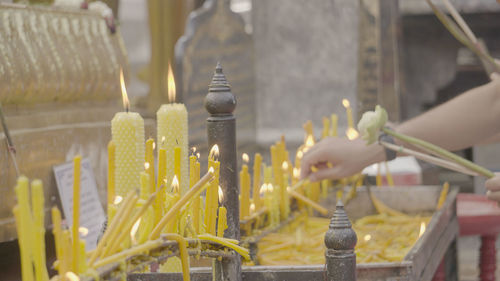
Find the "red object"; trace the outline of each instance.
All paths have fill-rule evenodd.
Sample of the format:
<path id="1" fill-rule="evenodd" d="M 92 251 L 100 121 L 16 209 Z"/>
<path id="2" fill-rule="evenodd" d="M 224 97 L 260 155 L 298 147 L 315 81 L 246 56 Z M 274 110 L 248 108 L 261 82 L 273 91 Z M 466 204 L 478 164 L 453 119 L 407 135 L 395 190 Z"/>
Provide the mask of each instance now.
<path id="1" fill-rule="evenodd" d="M 460 236 L 477 235 L 481 235 L 480 260 L 479 268 L 480 270 L 480 281 L 494 281 L 496 268 L 496 251 L 495 244 L 497 237 L 500 232 L 500 209 L 497 202 L 487 199 L 485 195 L 469 194 L 462 193 L 457 195 L 457 212 L 460 228 Z"/>
<path id="2" fill-rule="evenodd" d="M 441 262 L 438 268 L 437 268 L 433 278 L 432 281 L 445 281 L 446 274 L 445 272 L 444 261 L 441 261 Z"/>

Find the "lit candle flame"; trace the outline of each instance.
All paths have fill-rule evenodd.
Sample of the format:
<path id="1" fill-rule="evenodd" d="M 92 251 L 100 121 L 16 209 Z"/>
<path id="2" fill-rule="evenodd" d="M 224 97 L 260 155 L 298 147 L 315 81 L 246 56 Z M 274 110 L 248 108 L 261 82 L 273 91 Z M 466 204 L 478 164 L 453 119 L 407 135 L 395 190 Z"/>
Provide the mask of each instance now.
<path id="1" fill-rule="evenodd" d="M 348 100 L 344 98 L 342 101 L 343 106 L 346 108 L 350 107 L 350 103 L 349 100 Z"/>
<path id="2" fill-rule="evenodd" d="M 79 232 L 82 237 L 83 237 L 87 236 L 89 232 L 88 228 L 84 227 L 80 226 L 82 227 L 79 227 Z"/>
<path id="3" fill-rule="evenodd" d="M 252 203 L 250 205 L 250 213 L 251 213 L 255 212 L 255 205 L 256 204 Z"/>
<path id="4" fill-rule="evenodd" d="M 153 142 L 152 148 L 153 148 L 154 151 L 156 147 L 156 142 Z"/>
<path id="5" fill-rule="evenodd" d="M 169 62 L 168 69 L 167 77 L 168 89 L 168 99 L 170 103 L 174 103 L 176 98 L 176 90 L 175 81 L 173 73 L 171 66 L 171 65 Z"/>
<path id="6" fill-rule="evenodd" d="M 288 171 L 289 166 L 287 161 L 283 161 L 282 166 L 283 171 L 286 172 Z"/>
<path id="7" fill-rule="evenodd" d="M 370 234 L 368 234 L 364 236 L 364 241 L 368 241 L 372 238 Z"/>
<path id="8" fill-rule="evenodd" d="M 265 183 L 263 184 L 262 184 L 259 190 L 259 193 L 262 194 L 266 193 L 267 191 L 267 184 Z"/>
<path id="9" fill-rule="evenodd" d="M 224 198 L 223 191 L 220 185 L 218 187 L 218 195 L 219 203 L 223 203 L 222 202 Z"/>
<path id="10" fill-rule="evenodd" d="M 116 205 L 120 203 L 123 199 L 123 197 L 119 196 L 115 196 L 113 203 L 114 204 Z"/>
<path id="11" fill-rule="evenodd" d="M 270 182 L 267 187 L 267 189 L 269 192 L 273 192 L 274 188 L 272 184 Z"/>
<path id="12" fill-rule="evenodd" d="M 148 170 L 150 167 L 150 163 L 149 162 L 145 162 L 144 165 L 145 170 Z"/>
<path id="13" fill-rule="evenodd" d="M 300 149 L 297 153 L 297 157 L 298 159 L 302 159 L 303 157 L 303 151 L 301 150 Z"/>
<path id="14" fill-rule="evenodd" d="M 419 236 L 417 237 L 421 237 L 424 233 L 426 229 L 426 225 L 424 221 L 422 221 L 420 227 Z"/>
<path id="15" fill-rule="evenodd" d="M 177 193 L 179 190 L 179 182 L 177 176 L 178 175 L 174 175 L 171 186 L 171 191 Z"/>
<path id="16" fill-rule="evenodd" d="M 165 142 L 165 138 L 166 140 L 165 136 L 162 136 L 161 142 L 162 146 Z"/>
<path id="17" fill-rule="evenodd" d="M 198 153 L 196 153 L 197 158 L 199 159 L 201 155 L 200 155 L 199 151 Z"/>
<path id="18" fill-rule="evenodd" d="M 312 147 L 314 144 L 314 137 L 312 135 L 308 135 L 308 137 L 306 139 L 306 144 L 305 142 L 306 147 Z"/>
<path id="19" fill-rule="evenodd" d="M 80 278 L 74 273 L 70 271 L 67 271 L 65 275 L 67 279 L 69 279 L 71 281 L 80 281 Z"/>
<path id="20" fill-rule="evenodd" d="M 219 149 L 217 144 L 215 144 L 211 149 L 209 155 L 209 159 L 214 160 L 212 161 L 217 161 L 219 157 Z"/>
<path id="21" fill-rule="evenodd" d="M 134 224 L 130 232 L 130 236 L 132 241 L 135 243 L 136 241 L 135 236 L 138 230 L 141 220 L 141 218 L 139 218 Z"/>
<path id="22" fill-rule="evenodd" d="M 347 137 L 349 140 L 353 140 L 357 138 L 358 138 L 359 134 L 354 128 L 348 128 L 346 132 Z"/>
<path id="23" fill-rule="evenodd" d="M 243 161 L 246 163 L 250 162 L 249 161 L 249 157 L 247 153 L 243 153 L 242 156 Z"/>
<path id="24" fill-rule="evenodd" d="M 296 168 L 294 168 L 293 171 L 293 176 L 294 178 L 298 178 L 300 175 L 300 170 Z"/>
<path id="25" fill-rule="evenodd" d="M 120 69 L 120 83 L 122 96 L 123 104 L 125 111 L 128 112 L 130 107 L 130 104 L 127 93 L 124 80 L 123 71 L 124 70 Z"/>
<path id="26" fill-rule="evenodd" d="M 208 172 L 213 174 L 215 171 L 213 167 L 210 167 L 208 171 Z"/>

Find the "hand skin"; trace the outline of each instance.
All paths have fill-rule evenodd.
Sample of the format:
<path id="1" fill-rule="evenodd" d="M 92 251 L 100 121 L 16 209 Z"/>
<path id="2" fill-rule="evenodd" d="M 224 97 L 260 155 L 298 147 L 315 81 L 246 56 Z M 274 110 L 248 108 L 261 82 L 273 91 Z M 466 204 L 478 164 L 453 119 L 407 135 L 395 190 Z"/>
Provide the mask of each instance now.
<path id="1" fill-rule="evenodd" d="M 495 173 L 495 177 L 488 179 L 485 183 L 485 185 L 488 191 L 487 192 L 487 197 L 491 200 L 492 200 L 496 201 L 500 203 L 500 173 Z"/>
<path id="2" fill-rule="evenodd" d="M 393 128 L 397 131 L 410 136 L 416 137 L 435 144 L 451 151 L 460 150 L 485 141 L 497 139 L 500 132 L 500 85 L 500 79 L 493 79 L 492 82 L 468 91 L 441 105 L 429 111 L 407 121 Z M 338 179 L 355 174 L 368 165 L 386 160 L 385 155 L 381 146 L 376 143 L 368 146 L 359 138 L 353 141 L 342 138 L 331 137 L 321 141 L 304 154 L 301 165 L 301 178 L 309 177 L 311 181 L 317 181 L 325 179 Z M 311 171 L 312 166 L 318 168 L 316 172 Z M 330 168 L 326 163 L 331 163 Z M 410 148 L 414 148 L 405 144 Z"/>

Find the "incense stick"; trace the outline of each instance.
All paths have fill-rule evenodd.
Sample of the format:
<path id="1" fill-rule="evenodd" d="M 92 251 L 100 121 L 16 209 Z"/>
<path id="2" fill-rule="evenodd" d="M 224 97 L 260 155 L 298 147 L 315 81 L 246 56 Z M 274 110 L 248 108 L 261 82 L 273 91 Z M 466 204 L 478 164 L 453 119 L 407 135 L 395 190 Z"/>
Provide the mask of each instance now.
<path id="1" fill-rule="evenodd" d="M 20 176 L 20 172 L 18 166 L 16 158 L 16 150 L 13 142 L 8 128 L 6 122 L 1 103 L 0 104 L 0 119 L 4 133 L 6 140 L 7 144 L 7 148 L 12 159 L 16 173 L 18 177 Z"/>

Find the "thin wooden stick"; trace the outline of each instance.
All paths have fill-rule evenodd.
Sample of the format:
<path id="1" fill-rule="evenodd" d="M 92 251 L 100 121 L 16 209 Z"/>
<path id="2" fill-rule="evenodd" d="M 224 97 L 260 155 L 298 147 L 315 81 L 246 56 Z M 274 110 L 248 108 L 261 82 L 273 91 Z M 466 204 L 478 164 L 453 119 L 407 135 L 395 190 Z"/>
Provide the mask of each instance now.
<path id="1" fill-rule="evenodd" d="M 16 174 L 19 178 L 20 175 L 20 171 L 17 163 L 16 156 L 16 150 L 13 142 L 8 128 L 6 122 L 1 103 L 0 104 L 0 119 L 5 137 L 6 138 L 7 148 L 12 159 L 16 173 Z"/>
<path id="2" fill-rule="evenodd" d="M 436 157 L 423 153 L 400 146 L 389 143 L 388 142 L 380 141 L 380 144 L 387 148 L 397 152 L 401 152 L 415 157 L 424 161 L 426 161 L 439 166 L 452 170 L 469 175 L 474 176 L 478 176 L 478 174 L 455 163 Z"/>

